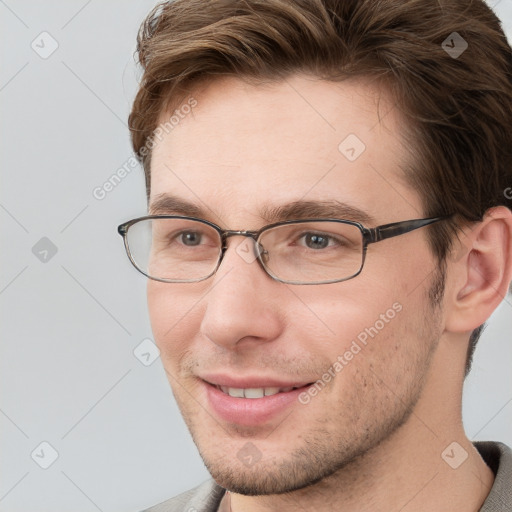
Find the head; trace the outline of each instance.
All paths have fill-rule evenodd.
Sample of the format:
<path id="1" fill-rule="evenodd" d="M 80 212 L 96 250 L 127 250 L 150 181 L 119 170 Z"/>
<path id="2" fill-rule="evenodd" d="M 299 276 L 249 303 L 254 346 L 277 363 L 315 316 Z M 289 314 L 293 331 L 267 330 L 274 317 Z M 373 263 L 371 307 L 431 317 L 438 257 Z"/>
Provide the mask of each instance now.
<path id="1" fill-rule="evenodd" d="M 150 214 L 165 212 L 152 207 L 166 194 L 180 200 L 166 203 L 166 212 L 203 218 L 229 230 L 258 230 L 287 211 L 288 218 L 333 216 L 326 203 L 342 203 L 353 218 L 369 227 L 415 218 L 451 216 L 444 221 L 368 247 L 363 272 L 349 281 L 318 285 L 287 285 L 271 279 L 256 262 L 247 263 L 235 249 L 240 242 L 232 237 L 216 275 L 198 283 L 147 282 L 151 323 L 175 397 L 208 468 L 221 485 L 248 494 L 284 492 L 311 484 L 360 459 L 404 428 L 413 413 L 434 409 L 437 381 L 446 379 L 456 405 L 481 327 L 506 291 L 510 280 L 511 198 L 506 192 L 512 184 L 512 76 L 512 53 L 496 17 L 484 2 L 422 0 L 384 1 L 226 1 L 180 0 L 159 5 L 148 17 L 139 33 L 138 54 L 145 73 L 129 119 L 134 149 L 144 165 Z M 211 382 L 219 378 L 247 383 L 277 381 L 306 386 L 292 406 L 260 423 L 218 414 L 211 404 Z M 258 464 L 246 464 L 246 455 Z"/>

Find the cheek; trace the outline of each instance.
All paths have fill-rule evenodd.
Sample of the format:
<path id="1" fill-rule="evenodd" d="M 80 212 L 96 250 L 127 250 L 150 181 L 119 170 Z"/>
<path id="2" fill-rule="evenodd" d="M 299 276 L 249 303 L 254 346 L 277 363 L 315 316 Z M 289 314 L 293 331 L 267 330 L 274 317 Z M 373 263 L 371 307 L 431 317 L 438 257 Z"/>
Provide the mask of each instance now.
<path id="1" fill-rule="evenodd" d="M 395 319 L 402 303 L 399 290 L 394 288 L 392 284 L 370 283 L 362 279 L 358 283 L 349 281 L 331 285 L 324 285 L 322 289 L 315 290 L 304 288 L 296 291 L 297 301 L 290 301 L 295 303 L 293 308 L 287 308 L 288 314 L 288 325 L 303 329 L 305 321 L 312 335 L 316 329 L 317 334 L 323 334 L 335 343 L 345 340 L 355 338 L 360 333 L 377 325 L 377 329 L 381 330 Z"/>
<path id="2" fill-rule="evenodd" d="M 408 291 L 403 289 L 403 282 L 388 275 L 376 280 L 369 273 L 353 280 L 335 285 L 325 285 L 321 291 L 304 288 L 296 292 L 299 299 L 288 319 L 288 324 L 307 344 L 306 349 L 312 354 L 323 354 L 324 360 L 328 360 L 331 373 L 339 375 L 337 387 L 346 388 L 348 382 L 357 377 L 362 388 L 367 377 L 371 379 L 373 370 L 384 376 L 394 372 L 400 373 L 399 368 L 407 367 L 407 359 L 411 364 L 418 356 L 414 347 L 414 339 L 424 331 L 421 320 L 424 304 L 419 293 L 410 295 Z"/>
<path id="3" fill-rule="evenodd" d="M 363 430 L 374 421 L 375 417 L 385 417 L 401 408 L 400 399 L 405 403 L 419 392 L 421 381 L 428 367 L 431 351 L 435 344 L 431 329 L 423 319 L 419 309 L 397 302 L 388 309 L 377 308 L 364 317 L 360 315 L 351 325 L 339 323 L 341 329 L 346 327 L 346 332 L 328 348 L 331 365 L 328 372 L 335 375 L 329 392 L 322 396 L 319 403 L 339 403 L 344 415 L 351 414 L 354 425 Z M 329 377 L 324 373 L 322 380 Z"/>
<path id="4" fill-rule="evenodd" d="M 155 341 L 161 352 L 161 356 L 164 362 L 174 360 L 187 349 L 187 344 L 196 336 L 202 314 L 202 307 L 199 301 L 201 294 L 190 294 L 190 283 L 185 285 L 164 283 L 148 280 L 147 297 L 150 321 Z"/>

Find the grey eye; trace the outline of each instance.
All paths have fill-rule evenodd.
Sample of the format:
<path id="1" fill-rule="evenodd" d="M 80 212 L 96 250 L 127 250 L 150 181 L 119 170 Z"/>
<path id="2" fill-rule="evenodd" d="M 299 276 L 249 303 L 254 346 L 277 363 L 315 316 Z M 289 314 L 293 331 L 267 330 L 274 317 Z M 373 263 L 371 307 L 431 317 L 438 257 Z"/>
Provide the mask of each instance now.
<path id="1" fill-rule="evenodd" d="M 305 245 L 309 248 L 314 249 L 323 249 L 329 245 L 329 237 L 317 234 L 304 234 Z"/>
<path id="2" fill-rule="evenodd" d="M 186 232 L 181 234 L 181 240 L 184 245 L 191 246 L 195 246 L 200 244 L 202 236 L 200 233 L 195 232 L 191 231 L 192 232 Z"/>

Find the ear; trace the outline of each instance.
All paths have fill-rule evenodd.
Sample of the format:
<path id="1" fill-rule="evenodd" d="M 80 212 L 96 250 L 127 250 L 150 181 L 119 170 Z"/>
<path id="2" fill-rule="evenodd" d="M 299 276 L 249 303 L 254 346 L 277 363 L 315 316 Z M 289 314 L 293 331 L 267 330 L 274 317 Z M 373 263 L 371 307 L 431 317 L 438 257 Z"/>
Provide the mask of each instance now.
<path id="1" fill-rule="evenodd" d="M 482 221 L 464 229 L 458 244 L 462 244 L 455 251 L 458 255 L 456 261 L 448 259 L 447 273 L 449 286 L 448 295 L 449 302 L 446 311 L 446 322 L 445 326 L 448 331 L 461 333 L 470 331 L 483 324 L 506 296 L 512 276 L 512 211 L 503 206 L 488 209 Z"/>

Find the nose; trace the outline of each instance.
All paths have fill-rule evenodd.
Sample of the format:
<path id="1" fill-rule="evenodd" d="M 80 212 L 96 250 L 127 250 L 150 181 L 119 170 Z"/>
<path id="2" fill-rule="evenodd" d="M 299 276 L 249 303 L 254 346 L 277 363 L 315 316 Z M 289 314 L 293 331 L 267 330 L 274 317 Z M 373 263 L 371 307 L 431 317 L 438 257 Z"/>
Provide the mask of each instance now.
<path id="1" fill-rule="evenodd" d="M 273 280 L 263 270 L 254 256 L 254 241 L 246 237 L 235 236 L 229 238 L 228 245 L 221 263 L 215 275 L 211 279 L 211 287 L 204 299 L 206 303 L 200 329 L 202 334 L 218 345 L 227 348 L 239 347 L 248 344 L 254 345 L 271 341 L 279 336 L 283 328 L 283 314 L 277 302 L 280 290 L 284 285 Z"/>

